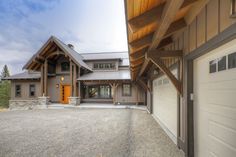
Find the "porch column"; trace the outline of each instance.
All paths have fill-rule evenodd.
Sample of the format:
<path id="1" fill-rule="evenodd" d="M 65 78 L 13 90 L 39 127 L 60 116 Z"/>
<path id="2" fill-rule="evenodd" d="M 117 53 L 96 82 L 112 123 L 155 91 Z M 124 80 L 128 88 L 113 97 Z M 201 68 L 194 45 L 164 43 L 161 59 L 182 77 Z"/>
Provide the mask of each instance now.
<path id="1" fill-rule="evenodd" d="M 78 88 L 77 93 L 78 91 L 77 95 L 81 100 L 81 83 L 82 82 L 78 81 Z M 78 66 L 77 73 L 77 78 L 81 77 L 80 76 L 80 66 Z"/>
<path id="2" fill-rule="evenodd" d="M 73 96 L 73 73 L 72 75 L 73 71 L 73 68 L 72 70 L 73 64 L 71 59 L 70 62 L 70 86 L 71 84 L 70 92 L 70 96 Z"/>
<path id="3" fill-rule="evenodd" d="M 77 78 L 76 71 L 76 67 L 77 67 L 74 63 L 73 66 L 73 97 L 76 97 L 77 96 L 76 92 L 77 94 L 77 81 L 76 78 L 77 80 L 76 76 Z"/>
<path id="4" fill-rule="evenodd" d="M 110 83 L 111 88 L 112 86 L 112 90 L 113 104 L 117 103 L 116 102 L 116 90 L 119 84 L 117 83 Z"/>
<path id="5" fill-rule="evenodd" d="M 41 68 L 41 73 L 40 84 L 41 92 L 41 96 L 43 96 L 44 90 L 44 66 L 42 63 Z"/>
<path id="6" fill-rule="evenodd" d="M 48 68 L 48 60 L 46 59 L 44 63 L 44 93 L 46 97 L 48 95 L 47 90 L 47 82 Z"/>

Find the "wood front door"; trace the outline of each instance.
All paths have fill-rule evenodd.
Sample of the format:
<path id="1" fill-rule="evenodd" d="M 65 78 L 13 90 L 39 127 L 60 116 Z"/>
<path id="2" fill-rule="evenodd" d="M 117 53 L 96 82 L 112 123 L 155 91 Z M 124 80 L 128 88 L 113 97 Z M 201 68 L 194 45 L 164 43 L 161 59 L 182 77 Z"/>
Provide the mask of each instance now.
<path id="1" fill-rule="evenodd" d="M 69 102 L 68 96 L 69 98 L 71 94 L 71 92 L 70 94 L 71 88 L 71 86 L 69 85 L 62 85 L 61 88 L 61 103 L 66 104 L 70 103 Z"/>

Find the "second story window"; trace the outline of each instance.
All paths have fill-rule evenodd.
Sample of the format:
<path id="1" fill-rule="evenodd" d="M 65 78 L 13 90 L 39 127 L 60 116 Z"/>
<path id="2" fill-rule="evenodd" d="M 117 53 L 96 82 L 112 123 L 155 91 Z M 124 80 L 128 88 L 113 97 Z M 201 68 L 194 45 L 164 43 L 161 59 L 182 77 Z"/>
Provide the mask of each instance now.
<path id="1" fill-rule="evenodd" d="M 29 88 L 29 93 L 30 97 L 35 97 L 35 93 L 36 89 L 35 91 L 35 85 L 33 84 L 31 84 Z"/>
<path id="2" fill-rule="evenodd" d="M 64 72 L 69 71 L 70 70 L 70 66 L 68 62 L 65 62 L 61 63 L 61 71 Z"/>
<path id="3" fill-rule="evenodd" d="M 16 85 L 15 88 L 15 97 L 21 97 L 21 85 Z"/>
<path id="4" fill-rule="evenodd" d="M 110 70 L 115 69 L 116 65 L 115 67 L 115 63 L 94 63 L 93 65 L 93 69 L 98 70 Z"/>

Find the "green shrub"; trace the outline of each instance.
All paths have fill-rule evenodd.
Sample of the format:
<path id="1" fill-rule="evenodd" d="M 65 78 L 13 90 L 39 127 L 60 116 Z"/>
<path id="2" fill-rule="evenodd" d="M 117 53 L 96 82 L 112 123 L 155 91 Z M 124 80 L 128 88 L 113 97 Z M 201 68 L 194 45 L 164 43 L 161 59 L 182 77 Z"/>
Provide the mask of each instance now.
<path id="1" fill-rule="evenodd" d="M 0 107 L 8 108 L 9 106 L 10 93 L 11 89 L 10 81 L 1 81 L 0 84 Z"/>

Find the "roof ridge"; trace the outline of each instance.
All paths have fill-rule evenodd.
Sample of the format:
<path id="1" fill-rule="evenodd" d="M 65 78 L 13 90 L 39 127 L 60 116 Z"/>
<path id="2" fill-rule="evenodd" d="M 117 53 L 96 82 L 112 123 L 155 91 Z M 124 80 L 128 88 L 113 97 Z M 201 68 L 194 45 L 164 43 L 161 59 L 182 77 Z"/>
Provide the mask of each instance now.
<path id="1" fill-rule="evenodd" d="M 128 54 L 128 51 L 120 51 L 110 52 L 106 51 L 108 52 L 99 52 L 85 53 L 79 53 L 82 55 L 97 54 L 101 54 L 112 53 L 126 53 L 127 52 Z"/>

